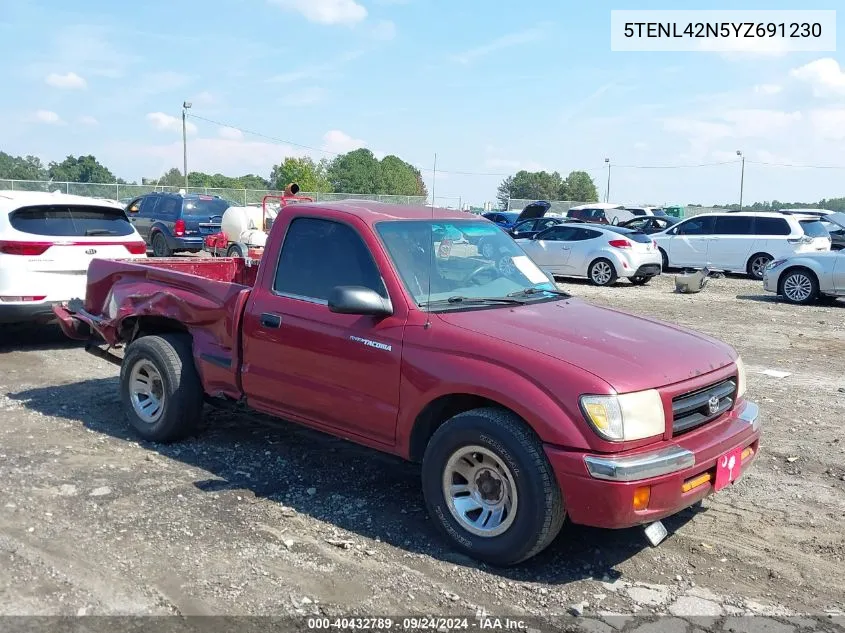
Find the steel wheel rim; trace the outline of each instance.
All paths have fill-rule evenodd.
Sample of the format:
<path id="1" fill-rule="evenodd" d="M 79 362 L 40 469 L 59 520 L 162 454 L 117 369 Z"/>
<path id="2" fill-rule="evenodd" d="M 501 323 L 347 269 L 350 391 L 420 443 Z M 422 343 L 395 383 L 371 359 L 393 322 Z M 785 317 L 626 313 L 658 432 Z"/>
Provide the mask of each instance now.
<path id="1" fill-rule="evenodd" d="M 164 392 L 164 385 L 162 377 L 159 371 L 152 362 L 144 359 L 137 362 L 131 370 L 129 380 L 129 394 L 133 409 L 140 419 L 149 424 L 157 423 L 163 412 L 166 398 Z"/>
<path id="2" fill-rule="evenodd" d="M 769 261 L 769 258 L 763 257 L 757 257 L 752 263 L 752 274 L 756 277 L 762 277 L 764 273 L 766 267 Z"/>
<path id="3" fill-rule="evenodd" d="M 808 299 L 812 292 L 812 283 L 808 276 L 801 273 L 795 273 L 787 277 L 784 283 L 784 294 L 791 300 L 798 302 L 804 301 Z"/>
<path id="4" fill-rule="evenodd" d="M 611 266 L 605 262 L 597 262 L 593 267 L 592 277 L 593 281 L 600 285 L 604 285 L 608 283 L 612 274 Z"/>
<path id="5" fill-rule="evenodd" d="M 489 538 L 497 536 L 508 530 L 514 522 L 518 508 L 518 494 L 512 473 L 502 459 L 487 448 L 473 445 L 459 448 L 451 455 L 444 468 L 442 484 L 444 497 L 451 514 L 463 529 L 475 535 Z"/>

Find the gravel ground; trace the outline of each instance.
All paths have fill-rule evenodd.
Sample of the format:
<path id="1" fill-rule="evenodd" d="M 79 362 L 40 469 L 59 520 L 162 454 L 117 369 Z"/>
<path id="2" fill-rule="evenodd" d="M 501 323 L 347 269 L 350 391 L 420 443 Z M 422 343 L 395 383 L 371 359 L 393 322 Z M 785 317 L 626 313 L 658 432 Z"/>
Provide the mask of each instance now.
<path id="1" fill-rule="evenodd" d="M 749 397 L 760 403 L 764 417 L 763 452 L 752 469 L 734 486 L 705 501 L 704 507 L 666 520 L 671 536 L 656 549 L 648 546 L 641 530 L 608 531 L 566 526 L 552 548 L 520 567 L 504 570 L 481 566 L 448 550 L 425 515 L 417 467 L 296 426 L 216 411 L 209 413 L 207 427 L 197 438 L 170 447 L 137 441 L 123 421 L 117 392 L 117 367 L 90 356 L 51 327 L 4 328 L 0 338 L 0 615 L 132 614 L 329 615 L 464 614 L 474 623 L 477 612 L 522 618 L 534 616 L 595 631 L 707 629 L 792 631 L 838 627 L 845 603 L 845 439 L 841 430 L 845 409 L 845 304 L 792 307 L 763 294 L 760 284 L 741 278 L 716 278 L 700 295 L 674 295 L 672 276 L 666 275 L 641 288 L 622 283 L 608 290 L 569 282 L 561 286 L 590 301 L 676 322 L 721 338 L 740 350 L 749 372 Z M 763 375 L 766 368 L 791 372 L 785 379 Z"/>

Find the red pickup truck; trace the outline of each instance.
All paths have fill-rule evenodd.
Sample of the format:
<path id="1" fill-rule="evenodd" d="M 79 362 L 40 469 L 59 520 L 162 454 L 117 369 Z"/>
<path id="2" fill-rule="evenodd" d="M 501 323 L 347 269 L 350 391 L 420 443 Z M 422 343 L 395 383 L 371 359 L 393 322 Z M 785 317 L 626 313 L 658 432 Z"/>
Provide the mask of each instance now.
<path id="1" fill-rule="evenodd" d="M 273 225 L 259 266 L 231 258 L 129 261 L 94 260 L 89 267 L 86 300 L 54 309 L 67 335 L 96 344 L 88 349 L 120 364 L 122 404 L 129 422 L 143 439 L 160 442 L 175 441 L 195 431 L 205 403 L 239 404 L 422 463 L 422 485 L 429 514 L 457 548 L 483 561 L 505 566 L 527 559 L 550 545 L 567 517 L 574 523 L 611 528 L 654 524 L 736 480 L 757 456 L 759 442 L 758 406 L 744 399 L 745 377 L 741 360 L 729 345 L 677 326 L 592 305 L 561 292 L 500 227 L 462 212 L 349 201 L 333 203 L 306 203 L 288 206 Z M 484 259 L 466 235 L 496 241 L 496 260 Z M 125 349 L 122 360 L 101 345 Z"/>

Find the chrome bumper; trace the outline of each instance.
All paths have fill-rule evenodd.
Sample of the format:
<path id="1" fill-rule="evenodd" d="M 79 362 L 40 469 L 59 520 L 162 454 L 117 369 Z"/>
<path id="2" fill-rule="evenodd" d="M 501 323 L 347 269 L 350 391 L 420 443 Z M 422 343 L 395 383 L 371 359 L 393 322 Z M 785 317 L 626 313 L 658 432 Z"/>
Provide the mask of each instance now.
<path id="1" fill-rule="evenodd" d="M 607 457 L 585 456 L 584 460 L 589 473 L 593 478 L 612 481 L 627 482 L 642 480 L 669 474 L 689 468 L 695 465 L 695 454 L 678 446 L 674 446 L 653 452 L 627 457 Z M 737 416 L 737 418 L 750 424 L 755 432 L 759 429 L 760 422 L 758 404 L 746 400 L 745 406 Z"/>

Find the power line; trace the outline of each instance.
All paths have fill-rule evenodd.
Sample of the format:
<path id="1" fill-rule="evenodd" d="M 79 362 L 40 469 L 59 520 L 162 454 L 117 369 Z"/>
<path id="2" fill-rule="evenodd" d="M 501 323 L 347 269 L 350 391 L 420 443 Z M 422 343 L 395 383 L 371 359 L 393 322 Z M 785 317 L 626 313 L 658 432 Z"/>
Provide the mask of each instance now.
<path id="1" fill-rule="evenodd" d="M 807 165 L 784 163 L 777 163 L 761 161 L 754 161 L 749 159 L 746 162 L 753 164 L 768 166 L 793 168 L 806 169 L 825 169 L 840 170 L 845 169 L 845 166 L 839 165 Z"/>
<path id="2" fill-rule="evenodd" d="M 615 169 L 674 169 L 697 168 L 740 163 L 740 161 L 736 160 L 727 161 L 693 164 L 669 165 L 618 165 L 614 164 L 611 166 Z"/>

